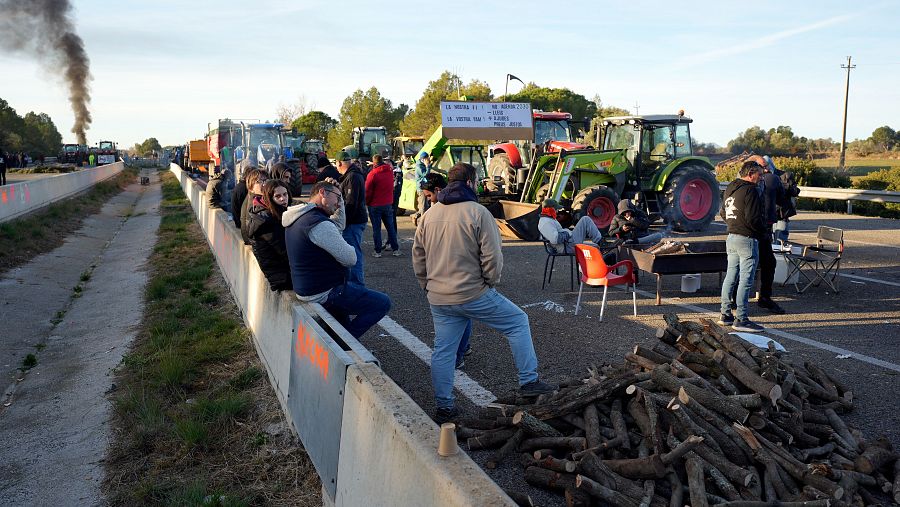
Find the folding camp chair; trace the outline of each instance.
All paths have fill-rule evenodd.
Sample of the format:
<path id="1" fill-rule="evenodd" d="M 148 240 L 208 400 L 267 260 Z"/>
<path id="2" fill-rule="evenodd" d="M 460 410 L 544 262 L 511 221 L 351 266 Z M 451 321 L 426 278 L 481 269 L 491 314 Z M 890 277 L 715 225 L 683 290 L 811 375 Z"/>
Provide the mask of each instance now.
<path id="1" fill-rule="evenodd" d="M 801 255 L 791 257 L 792 270 L 787 279 L 796 271 L 809 282 L 800 290 L 799 283 L 795 283 L 798 293 L 805 292 L 811 285 L 819 286 L 821 282 L 825 282 L 835 293 L 839 292 L 837 278 L 844 247 L 843 236 L 843 230 L 825 226 L 818 226 L 816 244 L 804 247 Z M 811 276 L 803 272 L 804 268 L 812 272 Z"/>

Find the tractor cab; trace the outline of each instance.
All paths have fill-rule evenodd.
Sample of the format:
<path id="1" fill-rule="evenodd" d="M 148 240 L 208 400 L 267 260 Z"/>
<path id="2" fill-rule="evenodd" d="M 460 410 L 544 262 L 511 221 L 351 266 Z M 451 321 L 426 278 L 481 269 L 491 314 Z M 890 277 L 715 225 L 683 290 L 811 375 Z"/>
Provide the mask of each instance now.
<path id="1" fill-rule="evenodd" d="M 606 117 L 603 122 L 605 135 L 602 146 L 604 150 L 625 150 L 627 159 L 640 179 L 643 187 L 657 179 L 660 169 L 664 168 L 672 161 L 693 156 L 689 125 L 693 120 L 682 115 L 648 115 L 640 116 Z"/>

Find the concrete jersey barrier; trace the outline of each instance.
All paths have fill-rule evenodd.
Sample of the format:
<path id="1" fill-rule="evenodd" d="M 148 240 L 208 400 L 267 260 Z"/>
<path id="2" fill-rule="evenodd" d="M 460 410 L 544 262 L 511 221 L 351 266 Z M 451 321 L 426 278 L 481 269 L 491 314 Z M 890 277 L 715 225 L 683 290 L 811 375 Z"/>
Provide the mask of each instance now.
<path id="1" fill-rule="evenodd" d="M 202 187 L 174 163 L 169 168 L 179 181 L 195 212 L 223 274 L 253 336 L 253 341 L 286 416 L 303 443 L 322 481 L 324 505 L 359 506 L 439 505 L 453 506 L 516 505 L 464 452 L 443 459 L 437 455 L 439 428 L 421 408 L 381 370 L 373 356 L 318 305 L 301 304 L 292 294 L 272 292 L 250 248 L 244 245 L 239 232 L 224 211 L 208 207 Z"/>
<path id="2" fill-rule="evenodd" d="M 110 178 L 121 172 L 124 168 L 124 164 L 120 161 L 115 163 L 30 181 L 0 186 L 0 223 L 20 217 L 55 202 L 72 196 L 79 193 L 100 182 Z"/>

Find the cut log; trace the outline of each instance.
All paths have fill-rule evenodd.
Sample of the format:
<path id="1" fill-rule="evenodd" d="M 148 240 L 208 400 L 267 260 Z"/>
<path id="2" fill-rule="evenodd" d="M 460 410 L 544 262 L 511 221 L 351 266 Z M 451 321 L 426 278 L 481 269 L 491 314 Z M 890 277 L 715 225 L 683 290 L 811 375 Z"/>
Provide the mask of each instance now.
<path id="1" fill-rule="evenodd" d="M 741 423 L 745 422 L 749 415 L 749 411 L 738 404 L 731 401 L 717 392 L 711 391 L 694 386 L 675 377 L 666 371 L 664 366 L 654 369 L 651 373 L 652 380 L 663 388 L 672 393 L 677 393 L 682 387 L 691 398 L 695 398 L 703 405 L 725 415 L 731 420 L 735 420 Z"/>
<path id="2" fill-rule="evenodd" d="M 559 431 L 547 424 L 541 421 L 524 411 L 519 411 L 513 416 L 512 421 L 513 424 L 523 430 L 526 434 L 537 437 L 561 437 L 562 435 Z"/>
<path id="3" fill-rule="evenodd" d="M 558 459 L 552 456 L 549 456 L 535 461 L 534 465 L 556 472 L 567 473 L 572 473 L 576 471 L 577 464 L 573 461 Z"/>
<path id="4" fill-rule="evenodd" d="M 708 503 L 706 495 L 705 480 L 705 476 L 702 465 L 699 462 L 696 457 L 688 457 L 685 461 L 685 465 L 691 502 L 691 507 L 708 507 Z"/>
<path id="5" fill-rule="evenodd" d="M 525 440 L 519 445 L 519 449 L 524 452 L 531 452 L 540 449 L 566 448 L 575 451 L 583 451 L 586 445 L 586 441 L 584 437 L 538 437 Z"/>
<path id="6" fill-rule="evenodd" d="M 676 358 L 679 352 L 672 344 L 667 343 L 663 341 L 658 341 L 651 346 L 651 350 L 672 359 Z"/>
<path id="7" fill-rule="evenodd" d="M 680 334 L 681 333 L 677 331 L 673 332 L 667 328 L 658 328 L 655 335 L 658 340 L 663 343 L 670 345 L 674 345 L 677 339 Z"/>
<path id="8" fill-rule="evenodd" d="M 601 447 L 610 448 L 620 447 L 625 450 L 631 449 L 627 428 L 622 411 L 622 399 L 615 399 L 611 405 L 610 416 L 613 428 L 616 433 L 616 437 L 602 444 Z"/>
<path id="9" fill-rule="evenodd" d="M 898 459 L 898 455 L 892 451 L 883 447 L 875 445 L 869 445 L 866 449 L 855 461 L 856 469 L 861 472 L 867 474 L 871 474 L 882 466 Z"/>
<path id="10" fill-rule="evenodd" d="M 669 362 L 672 358 L 651 349 L 647 347 L 640 345 L 635 345 L 632 352 L 636 355 L 643 357 L 652 361 L 656 363 L 661 364 Z"/>
<path id="11" fill-rule="evenodd" d="M 636 375 L 631 373 L 620 377 L 606 379 L 595 385 L 587 385 L 575 388 L 569 391 L 562 392 L 544 404 L 534 406 L 528 410 L 537 419 L 544 420 L 563 415 L 582 411 L 585 406 L 600 399 L 609 397 L 615 393 L 621 393 L 629 385 L 634 383 Z"/>
<path id="12" fill-rule="evenodd" d="M 745 408 L 752 410 L 759 410 L 762 406 L 762 399 L 759 394 L 753 393 L 755 394 L 745 394 L 729 395 L 727 398 L 738 403 Z"/>
<path id="13" fill-rule="evenodd" d="M 733 356 L 722 351 L 716 351 L 713 357 L 716 361 L 720 363 L 745 386 L 751 390 L 770 400 L 774 406 L 781 397 L 782 391 L 780 386 L 768 380 L 764 379 L 747 367 Z"/>
<path id="14" fill-rule="evenodd" d="M 495 469 L 503 459 L 515 450 L 523 440 L 525 436 L 525 432 L 519 428 L 508 441 L 487 460 L 486 465 L 488 469 Z M 538 448 L 546 447 L 545 445 Z"/>
<path id="15" fill-rule="evenodd" d="M 508 441 L 517 431 L 514 429 L 502 429 L 485 432 L 481 435 L 467 439 L 467 446 L 470 451 L 493 448 L 501 445 Z"/>
<path id="16" fill-rule="evenodd" d="M 670 495 L 669 507 L 684 507 L 683 496 L 683 485 L 679 476 L 674 470 L 670 470 L 666 475 L 666 478 L 669 483 L 671 492 Z"/>
<path id="17" fill-rule="evenodd" d="M 564 493 L 566 505 L 568 507 L 591 507 L 592 501 L 590 494 L 583 490 L 575 488 L 567 488 Z"/>
<path id="18" fill-rule="evenodd" d="M 798 501 L 778 502 L 774 503 L 767 501 L 754 501 L 748 500 L 732 501 L 715 504 L 712 507 L 771 507 L 775 506 L 782 507 L 830 507 L 830 500 L 824 499 L 825 500 Z"/>
<path id="19" fill-rule="evenodd" d="M 535 505 L 531 498 L 528 495 L 518 491 L 506 489 L 504 491 L 518 506 L 523 507 L 535 507 Z"/>
<path id="20" fill-rule="evenodd" d="M 639 500 L 643 493 L 642 487 L 636 482 L 628 478 L 626 478 L 614 472 L 605 465 L 595 454 L 592 453 L 587 455 L 579 462 L 576 470 L 579 474 L 587 477 L 609 488 L 619 492 L 635 500 Z"/>
<path id="21" fill-rule="evenodd" d="M 589 447 L 594 447 L 598 446 L 603 442 L 600 433 L 600 427 L 597 408 L 594 404 L 590 404 L 585 407 L 583 414 L 583 428 L 585 432 L 586 444 Z"/>
<path id="22" fill-rule="evenodd" d="M 851 433 L 841 418 L 837 415 L 835 411 L 831 409 L 826 409 L 825 414 L 828 419 L 829 423 L 838 435 L 850 446 L 850 450 L 857 452 L 859 451 L 859 445 L 855 437 Z"/>
<path id="23" fill-rule="evenodd" d="M 703 441 L 702 437 L 691 436 L 668 453 L 661 455 L 656 454 L 643 458 L 636 458 L 612 460 L 606 460 L 602 462 L 613 471 L 625 477 L 640 479 L 653 479 L 665 477 L 667 470 L 667 466 L 678 460 L 685 454 L 700 445 Z"/>
<path id="24" fill-rule="evenodd" d="M 646 370 L 646 371 L 650 371 L 660 364 L 647 358 L 631 353 L 627 353 L 624 357 L 625 360 L 634 364 Z"/>
<path id="25" fill-rule="evenodd" d="M 600 499 L 616 507 L 639 507 L 639 502 L 635 500 L 598 483 L 589 478 L 582 475 L 577 475 L 575 481 L 576 487 L 587 492 L 592 496 Z"/>
<path id="26" fill-rule="evenodd" d="M 563 473 L 555 472 L 536 466 L 531 466 L 525 469 L 525 479 L 529 484 L 546 489 L 562 490 L 575 487 L 575 476 Z"/>

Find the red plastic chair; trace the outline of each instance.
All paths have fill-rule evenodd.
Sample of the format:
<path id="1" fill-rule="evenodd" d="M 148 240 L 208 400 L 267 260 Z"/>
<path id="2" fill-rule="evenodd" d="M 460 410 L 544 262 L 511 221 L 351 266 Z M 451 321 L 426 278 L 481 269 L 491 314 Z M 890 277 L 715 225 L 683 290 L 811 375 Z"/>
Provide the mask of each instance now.
<path id="1" fill-rule="evenodd" d="M 628 284 L 632 286 L 634 316 L 637 316 L 636 295 L 635 285 L 637 281 L 633 264 L 630 260 L 624 260 L 616 263 L 611 266 L 607 266 L 598 248 L 584 244 L 575 244 L 576 259 L 581 274 L 578 298 L 574 315 L 578 314 L 583 287 L 585 284 L 604 288 L 599 321 L 602 321 L 607 297 L 607 289 L 611 286 L 624 285 L 627 292 Z M 626 272 L 620 275 L 613 272 L 622 265 L 626 268 Z"/>

